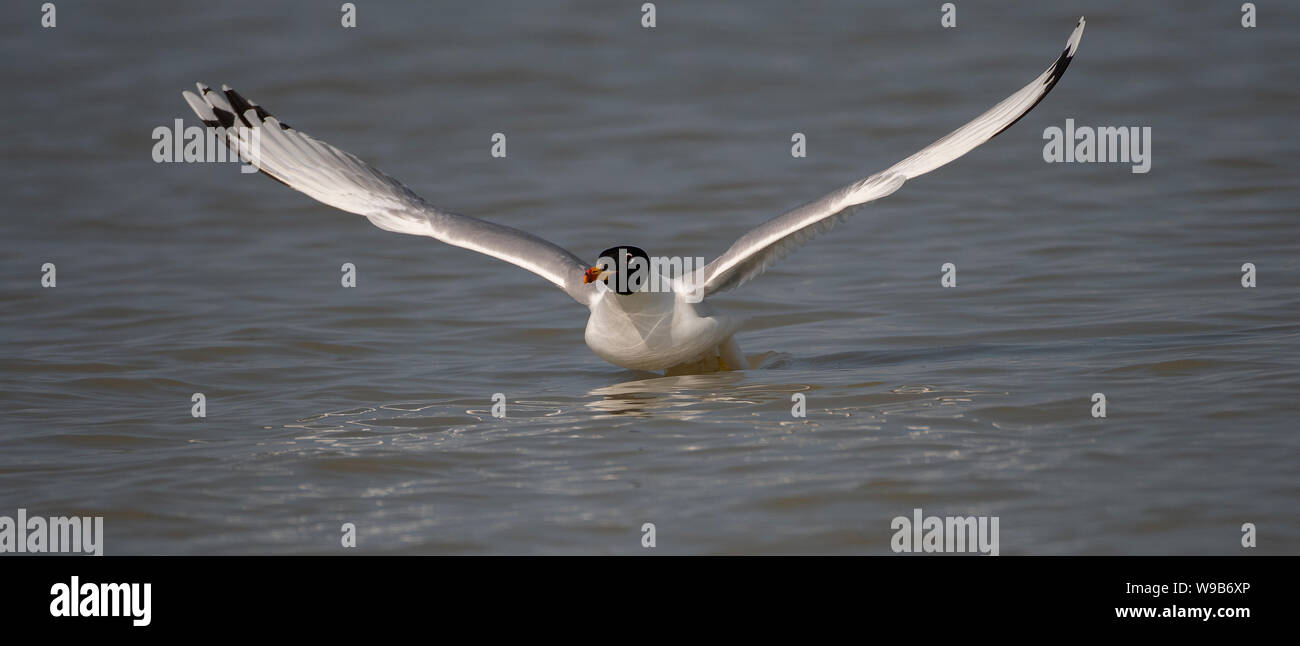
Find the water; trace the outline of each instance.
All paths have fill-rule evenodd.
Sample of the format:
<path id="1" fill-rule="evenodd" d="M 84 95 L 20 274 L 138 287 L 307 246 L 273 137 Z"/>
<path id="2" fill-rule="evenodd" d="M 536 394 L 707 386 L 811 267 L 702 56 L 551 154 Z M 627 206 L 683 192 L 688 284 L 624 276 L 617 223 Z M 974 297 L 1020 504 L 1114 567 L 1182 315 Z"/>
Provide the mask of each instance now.
<path id="1" fill-rule="evenodd" d="M 659 3 L 657 29 L 641 29 L 637 3 L 362 4 L 356 30 L 340 29 L 335 5 L 238 3 L 58 4 L 58 28 L 39 30 L 36 5 L 8 7 L 3 25 L 5 108 L 0 274 L 0 513 L 104 515 L 108 554 L 340 553 L 340 525 L 355 523 L 361 551 L 384 553 L 641 553 L 641 524 L 656 523 L 657 553 L 889 553 L 890 519 L 911 514 L 999 516 L 1002 554 L 1239 554 L 1242 523 L 1258 526 L 1258 553 L 1298 552 L 1296 431 L 1300 296 L 1296 220 L 1297 6 L 1267 6 L 1252 31 L 1223 3 L 1001 3 L 997 8 L 960 5 L 957 30 L 940 29 L 937 4 L 840 2 L 812 9 L 779 3 Z M 371 161 L 443 207 L 533 231 L 588 257 L 613 244 L 637 244 L 654 254 L 713 257 L 754 224 L 903 158 L 1023 85 L 1053 60 L 1080 14 L 1089 18 L 1079 55 L 1058 87 L 1033 113 L 988 145 L 866 209 L 716 305 L 751 320 L 738 339 L 758 370 L 664 378 L 604 364 L 582 344 L 585 311 L 536 276 L 429 239 L 394 235 L 227 164 L 154 164 L 151 129 L 191 115 L 178 93 L 196 81 L 230 84 L 297 127 Z M 1134 175 L 1125 164 L 1043 164 L 1043 129 L 1071 119 L 1088 126 L 1151 126 L 1152 172 Z M 489 157 L 492 132 L 508 133 L 508 159 Z M 806 133 L 809 157 L 790 158 L 791 132 Z M 939 266 L 958 266 L 958 288 L 939 288 Z M 342 263 L 358 266 L 358 288 L 339 287 Z M 40 288 L 40 266 L 57 264 L 57 288 Z M 1257 265 L 1258 288 L 1242 289 L 1240 266 Z M 1092 393 L 1106 393 L 1108 418 L 1091 417 Z M 189 416 L 194 392 L 206 394 L 207 418 Z M 806 395 L 808 418 L 791 417 L 792 394 Z M 506 419 L 490 416 L 494 392 L 508 398 Z"/>

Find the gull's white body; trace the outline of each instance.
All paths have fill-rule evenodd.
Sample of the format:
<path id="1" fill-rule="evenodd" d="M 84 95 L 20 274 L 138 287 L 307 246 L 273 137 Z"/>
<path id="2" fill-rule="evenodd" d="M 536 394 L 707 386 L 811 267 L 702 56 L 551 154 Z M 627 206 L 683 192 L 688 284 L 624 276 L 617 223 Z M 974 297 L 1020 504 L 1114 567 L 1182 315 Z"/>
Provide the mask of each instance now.
<path id="1" fill-rule="evenodd" d="M 692 367 L 702 370 L 741 369 L 747 367 L 732 336 L 742 321 L 713 312 L 704 302 L 691 302 L 685 291 L 641 291 L 624 296 L 612 290 L 598 290 L 589 305 L 590 311 L 584 338 L 590 349 L 599 357 L 612 364 L 631 369 L 653 371 Z M 671 284 L 666 276 L 661 284 Z"/>
<path id="2" fill-rule="evenodd" d="M 1081 19 L 1055 63 L 1033 81 L 975 119 L 887 169 L 854 182 L 762 224 L 745 234 L 712 262 L 688 277 L 676 276 L 673 291 L 620 294 L 584 279 L 587 265 L 571 252 L 529 233 L 495 223 L 439 210 L 396 180 L 350 154 L 287 126 L 261 108 L 226 87 L 220 94 L 199 83 L 199 95 L 184 91 L 185 99 L 206 125 L 228 127 L 226 141 L 245 159 L 275 179 L 326 204 L 367 217 L 376 227 L 395 232 L 427 236 L 509 262 L 545 278 L 591 310 L 584 337 L 594 354 L 615 365 L 640 370 L 693 370 L 740 369 L 748 367 L 732 336 L 740 322 L 714 313 L 702 299 L 745 283 L 809 239 L 846 218 L 856 207 L 892 194 L 908 180 L 952 162 L 1011 126 L 1042 100 L 1060 78 L 1078 48 L 1085 22 Z M 232 125 L 260 132 L 261 138 L 239 138 Z M 681 285 L 699 286 L 689 299 Z"/>

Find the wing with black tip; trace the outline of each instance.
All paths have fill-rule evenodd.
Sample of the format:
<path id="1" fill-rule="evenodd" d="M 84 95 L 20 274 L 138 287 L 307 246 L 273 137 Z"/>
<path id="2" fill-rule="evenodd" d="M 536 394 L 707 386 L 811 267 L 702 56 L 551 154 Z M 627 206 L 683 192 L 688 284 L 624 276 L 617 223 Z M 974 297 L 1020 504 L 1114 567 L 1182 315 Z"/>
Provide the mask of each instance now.
<path id="1" fill-rule="evenodd" d="M 1041 101 L 1056 84 L 1077 51 L 1085 23 L 1082 17 L 1062 53 L 1049 68 L 1033 81 L 980 116 L 911 156 L 885 170 L 843 187 L 821 198 L 768 221 L 739 238 L 730 248 L 701 270 L 696 284 L 703 286 L 703 294 L 707 295 L 735 287 L 762 273 L 766 268 L 818 234 L 830 228 L 850 214 L 852 208 L 887 196 L 900 188 L 905 181 L 936 169 L 964 155 L 1013 125 Z"/>
<path id="2" fill-rule="evenodd" d="M 522 230 L 438 209 L 392 177 L 385 174 L 352 155 L 294 129 L 226 86 L 220 93 L 198 83 L 198 94 L 186 91 L 182 95 L 206 126 L 226 128 L 226 142 L 246 161 L 274 179 L 329 206 L 367 217 L 375 226 L 394 232 L 427 236 L 509 262 L 543 277 L 586 306 L 594 290 L 582 280 L 587 266 L 571 252 Z"/>

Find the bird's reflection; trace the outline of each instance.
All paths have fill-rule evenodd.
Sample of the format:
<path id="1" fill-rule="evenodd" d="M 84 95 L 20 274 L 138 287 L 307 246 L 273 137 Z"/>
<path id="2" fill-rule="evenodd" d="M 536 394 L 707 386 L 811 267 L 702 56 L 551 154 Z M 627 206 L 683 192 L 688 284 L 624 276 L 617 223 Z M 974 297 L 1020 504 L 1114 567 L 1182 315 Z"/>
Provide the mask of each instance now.
<path id="1" fill-rule="evenodd" d="M 525 429 L 607 430 L 610 417 L 663 419 L 673 421 L 737 421 L 759 424 L 760 413 L 791 407 L 794 393 L 832 389 L 832 393 L 819 395 L 812 407 L 819 415 L 850 416 L 868 425 L 878 423 L 888 416 L 911 416 L 919 419 L 962 417 L 975 397 L 1004 394 L 967 389 L 913 384 L 894 385 L 883 381 L 867 381 L 844 386 L 833 378 L 823 381 L 827 367 L 816 361 L 791 364 L 788 354 L 768 353 L 749 356 L 751 370 L 677 375 L 625 372 L 615 377 L 620 381 L 588 390 L 540 398 L 522 397 L 508 400 L 507 413 L 499 418 L 487 400 L 451 396 L 438 401 L 396 402 L 314 414 L 285 425 L 295 440 L 327 444 L 414 441 L 443 434 L 521 432 Z M 831 374 L 844 370 L 844 358 L 836 354 Z M 882 360 L 876 355 L 854 358 L 867 365 Z M 797 419 L 802 424 L 816 424 L 813 420 Z M 792 423 L 788 413 L 782 423 Z"/>
<path id="2" fill-rule="evenodd" d="M 585 403 L 589 409 L 608 415 L 669 417 L 681 420 L 692 420 L 713 410 L 719 406 L 748 405 L 785 397 L 787 393 L 806 390 L 811 386 L 799 384 L 763 384 L 749 383 L 756 373 L 735 371 L 659 377 L 634 380 L 593 389 L 588 395 L 599 398 Z"/>

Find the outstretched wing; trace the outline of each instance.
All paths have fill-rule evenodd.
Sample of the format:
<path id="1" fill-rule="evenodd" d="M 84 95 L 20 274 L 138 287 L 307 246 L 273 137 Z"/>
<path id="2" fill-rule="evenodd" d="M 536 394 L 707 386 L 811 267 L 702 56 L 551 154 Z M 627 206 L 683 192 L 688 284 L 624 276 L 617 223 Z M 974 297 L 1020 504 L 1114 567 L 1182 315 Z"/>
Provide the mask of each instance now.
<path id="1" fill-rule="evenodd" d="M 876 200 L 893 193 L 908 179 L 927 173 L 960 157 L 1010 127 L 1040 102 L 1059 80 L 1077 50 L 1085 22 L 1082 17 L 1059 58 L 1039 77 L 980 116 L 892 167 L 839 189 L 821 198 L 768 221 L 744 235 L 720 256 L 701 270 L 699 282 L 705 295 L 735 287 L 762 273 L 766 268 L 816 235 L 830 228 L 850 214 L 852 207 Z"/>
<path id="2" fill-rule="evenodd" d="M 184 99 L 208 127 L 226 127 L 226 142 L 244 159 L 274 179 L 317 200 L 338 209 L 365 216 L 379 228 L 400 233 L 427 236 L 512 263 L 547 279 L 586 306 L 593 290 L 583 282 L 585 266 L 580 259 L 563 248 L 521 230 L 437 209 L 404 185 L 348 153 L 298 131 L 277 120 L 264 109 L 225 86 L 220 94 L 198 83 L 199 94 L 183 91 Z M 237 133 L 240 127 L 246 129 L 243 137 Z"/>

